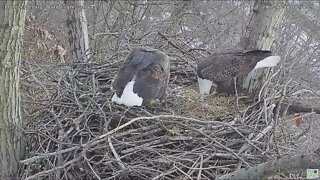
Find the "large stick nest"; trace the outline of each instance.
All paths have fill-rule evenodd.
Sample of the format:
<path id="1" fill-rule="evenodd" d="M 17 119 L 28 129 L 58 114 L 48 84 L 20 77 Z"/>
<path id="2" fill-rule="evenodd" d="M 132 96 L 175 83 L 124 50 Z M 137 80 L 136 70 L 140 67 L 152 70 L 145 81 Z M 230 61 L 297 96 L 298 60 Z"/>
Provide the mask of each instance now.
<path id="1" fill-rule="evenodd" d="M 110 100 L 111 95 L 110 88 L 111 81 L 119 66 L 119 63 L 101 65 L 97 64 L 87 64 L 53 65 L 43 66 L 29 63 L 22 77 L 23 103 L 24 115 L 28 123 L 24 126 L 27 140 L 27 152 L 22 170 L 23 177 L 27 179 L 146 179 L 213 179 L 218 176 L 235 170 L 241 167 L 246 167 L 263 162 L 272 157 L 278 149 L 273 143 L 272 130 L 274 125 L 272 105 L 276 99 L 262 100 L 249 106 L 233 97 L 221 96 L 212 96 L 200 101 L 196 88 L 196 80 L 192 72 L 184 67 L 172 68 L 168 99 L 163 102 L 146 107 L 140 107 L 128 108 L 124 106 L 112 104 Z"/>

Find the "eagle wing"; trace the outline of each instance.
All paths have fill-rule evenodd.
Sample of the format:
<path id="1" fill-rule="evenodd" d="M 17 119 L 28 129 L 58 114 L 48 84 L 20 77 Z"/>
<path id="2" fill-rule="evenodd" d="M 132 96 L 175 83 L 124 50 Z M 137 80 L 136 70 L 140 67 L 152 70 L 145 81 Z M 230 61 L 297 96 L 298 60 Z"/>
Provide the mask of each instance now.
<path id="1" fill-rule="evenodd" d="M 169 81 L 170 69 L 170 64 L 168 56 L 166 55 L 162 52 L 157 50 L 152 53 L 145 56 L 142 62 L 148 62 L 153 59 L 153 63 L 148 63 L 148 66 L 144 67 L 144 68 L 139 70 L 137 74 L 136 80 L 133 91 L 138 94 L 138 95 L 144 99 L 150 99 L 154 98 L 162 100 L 165 96 L 166 89 Z"/>
<path id="2" fill-rule="evenodd" d="M 253 50 L 245 52 L 238 50 L 230 51 L 214 53 L 198 64 L 197 74 L 200 78 L 210 80 L 217 85 L 216 92 L 232 93 L 234 92 L 233 77 L 237 77 L 237 79 L 243 79 L 247 75 L 254 69 L 258 62 L 262 62 L 266 58 L 272 55 L 271 51 L 259 50 Z M 261 63 L 260 67 L 270 67 L 275 65 L 280 60 L 274 58 L 273 59 L 265 60 L 266 62 Z"/>
<path id="3" fill-rule="evenodd" d="M 215 82 L 229 81 L 233 77 L 237 76 L 237 74 L 243 70 L 245 65 L 246 59 L 246 58 L 243 53 L 238 52 L 236 53 L 230 53 L 222 54 L 224 53 L 218 54 L 214 54 L 210 56 L 206 59 L 198 64 L 198 75 L 202 78 L 211 80 Z"/>
<path id="4" fill-rule="evenodd" d="M 146 47 L 138 47 L 131 51 L 119 70 L 112 83 L 112 86 L 116 93 L 119 98 L 122 94 L 125 87 L 130 81 L 134 79 L 135 81 L 133 89 L 134 93 L 138 93 L 138 96 L 144 99 L 148 99 L 153 98 L 162 99 L 165 93 L 168 84 L 170 71 L 170 65 L 168 56 L 163 52 L 152 48 Z"/>
<path id="5" fill-rule="evenodd" d="M 134 51 L 130 51 L 132 52 L 129 54 L 124 62 L 120 68 L 113 81 L 112 82 L 112 87 L 115 91 L 118 97 L 122 97 L 121 96 L 126 85 L 133 79 L 136 74 L 138 70 L 138 69 L 135 65 L 131 63 L 134 56 Z"/>

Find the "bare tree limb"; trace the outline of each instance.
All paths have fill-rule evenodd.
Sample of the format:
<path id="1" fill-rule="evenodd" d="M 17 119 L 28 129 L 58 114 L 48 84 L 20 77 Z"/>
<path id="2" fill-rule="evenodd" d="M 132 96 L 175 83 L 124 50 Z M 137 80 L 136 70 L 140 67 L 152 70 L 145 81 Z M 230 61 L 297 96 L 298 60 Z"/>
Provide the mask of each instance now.
<path id="1" fill-rule="evenodd" d="M 315 97 L 309 98 L 305 97 L 307 98 L 298 98 L 287 100 L 290 102 L 291 100 L 292 104 L 289 108 L 290 111 L 295 112 L 310 112 L 312 111 L 318 114 L 320 114 L 320 99 L 319 97 Z"/>
<path id="2" fill-rule="evenodd" d="M 274 160 L 246 169 L 241 169 L 238 171 L 218 177 L 217 180 L 228 179 L 228 180 L 233 179 L 260 179 L 268 177 L 275 175 L 280 172 L 293 172 L 298 170 L 307 169 L 320 169 L 320 149 L 319 149 L 315 151 L 315 152 L 307 154 L 302 154 L 291 156 L 283 156 L 282 158 Z"/>

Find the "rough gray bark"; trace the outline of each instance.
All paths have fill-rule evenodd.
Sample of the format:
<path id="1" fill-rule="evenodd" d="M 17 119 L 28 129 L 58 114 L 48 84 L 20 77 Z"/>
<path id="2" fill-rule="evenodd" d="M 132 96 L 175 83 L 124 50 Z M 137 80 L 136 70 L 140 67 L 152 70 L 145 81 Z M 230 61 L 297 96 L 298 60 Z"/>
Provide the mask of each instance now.
<path id="1" fill-rule="evenodd" d="M 270 50 L 275 38 L 278 27 L 282 19 L 285 10 L 283 4 L 279 1 L 270 1 L 256 0 L 253 7 L 251 18 L 247 27 L 246 26 L 246 31 L 242 43 L 243 49 L 248 50 L 256 49 L 265 50 Z M 243 84 L 243 87 L 251 92 L 261 88 L 265 74 L 263 69 L 261 70 L 255 70 L 250 73 L 245 80 Z"/>
<path id="2" fill-rule="evenodd" d="M 285 156 L 279 159 L 274 160 L 261 164 L 255 166 L 250 168 L 245 169 L 241 169 L 235 172 L 218 177 L 217 180 L 221 180 L 226 179 L 230 180 L 235 179 L 242 179 L 253 180 L 265 178 L 276 175 L 278 173 L 292 172 L 304 169 L 320 169 L 320 150 L 319 148 L 316 152 L 307 154 L 302 154 L 291 156 Z"/>
<path id="3" fill-rule="evenodd" d="M 22 39 L 24 28 L 26 9 L 26 1 L 24 0 L 15 1 L 7 0 L 2 0 L 0 3 L 0 117 L 0 179 L 17 179 L 19 161 L 22 154 L 22 145 L 21 136 L 22 132 L 21 127 L 22 126 L 20 108 L 19 79 L 19 69 L 21 53 L 20 53 L 22 45 Z"/>
<path id="4" fill-rule="evenodd" d="M 87 21 L 85 11 L 83 5 L 84 1 L 82 0 L 65 0 L 65 4 L 67 5 L 67 25 L 69 29 L 69 40 L 70 46 L 72 50 L 73 58 L 74 61 L 87 62 L 89 61 L 91 55 L 89 49 L 89 39 L 88 34 Z"/>
<path id="5" fill-rule="evenodd" d="M 292 112 L 314 112 L 318 114 L 320 114 L 320 97 L 310 97 L 312 98 L 306 97 L 302 97 L 304 98 L 289 98 L 285 100 L 286 104 L 290 104 L 290 106 L 288 110 Z"/>

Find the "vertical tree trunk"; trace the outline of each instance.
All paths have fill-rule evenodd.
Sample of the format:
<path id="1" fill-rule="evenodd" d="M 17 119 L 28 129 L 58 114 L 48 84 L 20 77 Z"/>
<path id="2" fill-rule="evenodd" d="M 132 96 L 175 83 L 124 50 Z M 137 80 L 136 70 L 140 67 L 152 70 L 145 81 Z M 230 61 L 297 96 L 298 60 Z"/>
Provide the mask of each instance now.
<path id="1" fill-rule="evenodd" d="M 15 1 L 9 0 L 1 0 L 0 3 L 0 117 L 0 180 L 17 179 L 18 169 L 22 149 L 21 138 L 21 125 L 22 127 L 21 119 L 20 106 L 19 83 L 19 69 L 21 53 L 20 53 L 22 46 L 22 39 L 24 28 L 26 9 L 26 1 L 24 0 Z"/>
<path id="2" fill-rule="evenodd" d="M 85 12 L 84 7 L 84 1 L 82 0 L 65 0 L 65 4 L 67 5 L 67 25 L 69 29 L 69 40 L 70 46 L 72 49 L 73 60 L 76 61 L 84 62 L 88 62 L 91 56 L 89 49 L 89 39 L 88 34 L 87 21 Z"/>
<path id="3" fill-rule="evenodd" d="M 246 32 L 243 38 L 243 42 L 242 43 L 243 49 L 248 50 L 258 49 L 263 50 L 270 50 L 275 38 L 278 27 L 281 22 L 284 12 L 284 6 L 283 2 L 279 1 L 260 0 L 256 0 L 254 4 L 253 9 L 249 23 L 246 29 Z M 243 84 L 243 87 L 253 93 L 261 88 L 265 75 L 265 70 L 261 69 L 259 70 L 255 70 L 250 73 L 245 80 Z"/>

